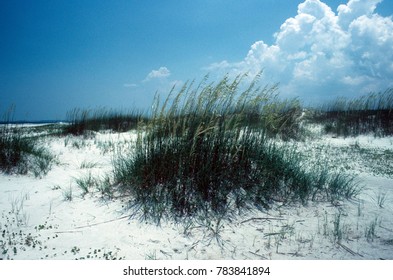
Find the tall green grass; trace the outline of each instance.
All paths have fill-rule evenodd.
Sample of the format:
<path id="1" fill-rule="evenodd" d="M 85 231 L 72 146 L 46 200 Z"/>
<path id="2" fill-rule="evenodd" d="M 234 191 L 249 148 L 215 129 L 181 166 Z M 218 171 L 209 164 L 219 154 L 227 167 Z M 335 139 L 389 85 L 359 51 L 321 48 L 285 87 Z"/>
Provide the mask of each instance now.
<path id="1" fill-rule="evenodd" d="M 3 124 L 0 125 L 0 170 L 6 173 L 14 173 L 25 174 L 31 171 L 37 177 L 45 174 L 49 171 L 54 160 L 54 158 L 49 151 L 39 144 L 37 138 L 27 135 L 23 129 L 12 124 L 11 121 L 12 109 L 9 112 L 5 114 Z"/>
<path id="2" fill-rule="evenodd" d="M 291 115 L 283 104 L 277 103 L 276 87 L 259 87 L 256 80 L 245 89 L 241 91 L 242 76 L 231 81 L 227 77 L 215 84 L 204 81 L 195 87 L 192 83 L 181 88 L 176 95 L 173 90 L 168 98 L 161 104 L 156 100 L 152 117 L 139 129 L 136 147 L 130 154 L 119 153 L 114 161 L 114 180 L 133 198 L 130 202 L 144 218 L 152 218 L 159 222 L 164 217 L 174 218 L 186 217 L 209 212 L 223 215 L 251 207 L 268 208 L 273 201 L 300 201 L 304 203 L 311 197 L 330 196 L 329 188 L 333 183 L 333 176 L 323 174 L 315 169 L 310 171 L 303 165 L 301 156 L 291 144 L 276 145 L 270 138 L 272 134 L 284 131 L 286 115 Z M 292 124 L 288 130 L 293 131 Z M 289 123 L 295 119 L 291 117 Z"/>
<path id="3" fill-rule="evenodd" d="M 393 89 L 389 89 L 383 92 L 375 93 L 352 99 L 339 98 L 322 106 L 316 113 L 314 120 L 323 124 L 326 132 L 329 133 L 333 133 L 340 136 L 354 136 L 371 133 L 377 136 L 393 135 Z"/>
<path id="4" fill-rule="evenodd" d="M 78 135 L 82 135 L 88 131 L 113 130 L 111 131 L 122 132 L 127 131 L 136 128 L 139 121 L 143 120 L 145 118 L 142 112 L 136 111 L 122 112 L 103 108 L 99 108 L 94 110 L 84 109 L 75 108 L 67 113 L 67 120 L 69 123 L 69 125 L 65 127 L 65 133 L 69 134 Z"/>
<path id="5" fill-rule="evenodd" d="M 304 138 L 304 131 L 302 125 L 301 118 L 303 110 L 302 106 L 298 99 L 288 99 L 282 100 L 276 96 L 271 99 L 259 109 L 260 113 L 260 127 L 264 129 L 267 134 L 271 137 L 278 137 L 284 140 L 294 139 L 299 140 Z M 246 125 L 251 125 L 247 120 Z"/>

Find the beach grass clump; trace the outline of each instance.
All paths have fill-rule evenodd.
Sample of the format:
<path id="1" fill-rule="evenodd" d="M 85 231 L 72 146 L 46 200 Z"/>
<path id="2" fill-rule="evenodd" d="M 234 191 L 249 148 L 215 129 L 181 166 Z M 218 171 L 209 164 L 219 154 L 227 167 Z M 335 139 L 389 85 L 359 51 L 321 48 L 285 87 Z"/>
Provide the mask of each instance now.
<path id="1" fill-rule="evenodd" d="M 48 150 L 39 144 L 37 137 L 27 135 L 22 128 L 13 125 L 8 117 L 6 117 L 4 122 L 0 127 L 0 170 L 6 173 L 26 174 L 30 171 L 37 177 L 47 174 L 51 167 L 54 161 L 54 158 Z"/>
<path id="2" fill-rule="evenodd" d="M 122 112 L 104 108 L 99 108 L 94 110 L 86 109 L 75 108 L 67 113 L 67 120 L 69 125 L 65 127 L 64 132 L 65 134 L 82 135 L 89 131 L 111 130 L 117 132 L 122 132 L 130 130 L 136 128 L 138 123 L 145 118 L 142 112 L 136 110 L 132 110 L 127 112 Z"/>
<path id="3" fill-rule="evenodd" d="M 261 113 L 260 118 L 260 125 L 266 132 L 269 136 L 274 137 L 278 136 L 280 138 L 284 140 L 294 139 L 298 140 L 302 139 L 304 134 L 304 130 L 302 126 L 301 118 L 303 109 L 298 99 L 280 99 L 276 96 L 274 99 L 264 105 L 260 110 Z"/>
<path id="4" fill-rule="evenodd" d="M 80 189 L 82 192 L 82 197 L 89 193 L 91 188 L 98 185 L 98 183 L 97 181 L 90 172 L 88 174 L 83 177 L 79 178 L 76 178 L 75 181 L 77 185 Z"/>
<path id="5" fill-rule="evenodd" d="M 275 121 L 274 116 L 269 116 L 269 112 L 278 112 L 274 108 L 280 108 L 280 104 L 274 106 L 276 87 L 258 87 L 255 82 L 244 90 L 240 90 L 241 76 L 231 81 L 226 77 L 219 82 L 207 84 L 203 82 L 195 88 L 191 85 L 184 85 L 176 95 L 173 91 L 161 106 L 157 99 L 152 116 L 139 130 L 135 149 L 129 153 L 119 153 L 114 161 L 114 181 L 133 197 L 129 203 L 145 218 L 151 218 L 159 222 L 164 217 L 174 218 L 195 216 L 201 213 L 214 213 L 221 216 L 252 207 L 262 209 L 267 208 L 275 201 L 287 202 L 296 201 L 306 202 L 317 191 L 322 195 L 329 189 L 331 176 L 325 176 L 326 180 L 316 180 L 319 176 L 318 171 L 307 171 L 302 162 L 302 158 L 293 145 L 286 142 L 277 145 L 270 136 L 269 126 L 277 128 L 268 121 Z M 255 121 L 250 125 L 245 125 L 250 116 L 258 116 L 259 122 Z M 273 108 L 271 111 L 263 111 L 267 108 Z"/>
<path id="6" fill-rule="evenodd" d="M 324 125 L 325 132 L 329 133 L 333 133 L 339 136 L 355 136 L 363 134 L 373 134 L 376 136 L 382 136 L 393 135 L 393 89 L 389 89 L 383 92 L 373 93 L 357 98 L 351 99 L 343 98 L 339 98 L 322 106 L 318 111 L 314 119 Z"/>

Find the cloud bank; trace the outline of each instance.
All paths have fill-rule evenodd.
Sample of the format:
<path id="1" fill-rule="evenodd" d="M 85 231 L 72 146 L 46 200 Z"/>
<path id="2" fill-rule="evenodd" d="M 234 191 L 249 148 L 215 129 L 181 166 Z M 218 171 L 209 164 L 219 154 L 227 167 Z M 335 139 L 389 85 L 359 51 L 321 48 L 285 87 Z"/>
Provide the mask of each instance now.
<path id="1" fill-rule="evenodd" d="M 251 77 L 263 70 L 262 81 L 269 83 L 280 82 L 280 93 L 316 100 L 337 95 L 344 96 L 351 96 L 364 94 L 373 91 L 382 91 L 393 86 L 393 23 L 391 17 L 383 17 L 375 12 L 376 6 L 383 0 L 351 0 L 345 5 L 340 5 L 335 13 L 329 6 L 319 0 L 307 0 L 298 5 L 297 15 L 286 20 L 281 26 L 279 31 L 274 34 L 274 42 L 271 46 L 262 41 L 258 41 L 253 44 L 244 59 L 239 62 L 232 62 L 224 61 L 210 65 L 207 69 L 213 73 L 227 73 L 234 75 L 249 72 Z"/>

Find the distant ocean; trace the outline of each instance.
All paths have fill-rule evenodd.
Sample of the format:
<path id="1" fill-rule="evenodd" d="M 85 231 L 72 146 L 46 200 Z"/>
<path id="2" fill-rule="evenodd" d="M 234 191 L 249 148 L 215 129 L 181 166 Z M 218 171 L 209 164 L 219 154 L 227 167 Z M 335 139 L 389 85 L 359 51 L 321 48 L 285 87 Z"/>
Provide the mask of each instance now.
<path id="1" fill-rule="evenodd" d="M 0 125 L 9 125 L 28 126 L 39 126 L 55 124 L 60 124 L 60 125 L 64 124 L 68 124 L 70 122 L 63 120 L 41 120 L 39 121 L 10 121 L 8 122 L 0 121 Z"/>
<path id="2" fill-rule="evenodd" d="M 23 120 L 21 121 L 10 121 L 8 122 L 0 121 L 0 124 L 66 124 L 69 122 L 65 120 L 49 120 L 31 121 L 27 121 Z"/>

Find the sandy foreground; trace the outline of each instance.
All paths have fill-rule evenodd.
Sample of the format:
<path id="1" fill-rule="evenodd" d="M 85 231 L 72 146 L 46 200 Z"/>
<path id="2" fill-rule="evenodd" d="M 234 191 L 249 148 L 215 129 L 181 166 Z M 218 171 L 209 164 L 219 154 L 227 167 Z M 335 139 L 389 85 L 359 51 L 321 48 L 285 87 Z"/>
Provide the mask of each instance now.
<path id="1" fill-rule="evenodd" d="M 75 180 L 89 176 L 98 180 L 111 173 L 115 142 L 126 147 L 135 139 L 135 133 L 115 133 L 103 132 L 86 139 L 79 137 L 45 137 L 45 144 L 57 158 L 57 162 L 45 177 L 37 178 L 32 175 L 12 175 L 0 174 L 0 259 L 21 259 L 25 260 L 46 259 L 121 259 L 134 260 L 157 259 L 165 260 L 198 259 L 234 259 L 238 260 L 259 259 L 321 259 L 325 260 L 342 259 L 364 259 L 368 260 L 393 259 L 393 137 L 377 138 L 370 136 L 361 136 L 354 138 L 339 138 L 318 134 L 314 138 L 296 144 L 311 164 L 325 157 L 332 170 L 341 170 L 356 175 L 363 189 L 357 198 L 340 202 L 334 205 L 328 202 L 310 202 L 306 205 L 281 205 L 277 203 L 268 211 L 252 211 L 227 219 L 212 218 L 192 223 L 177 224 L 168 220 L 158 225 L 151 222 L 141 221 L 127 210 L 127 197 L 106 199 L 98 189 L 92 188 L 85 196 Z"/>

